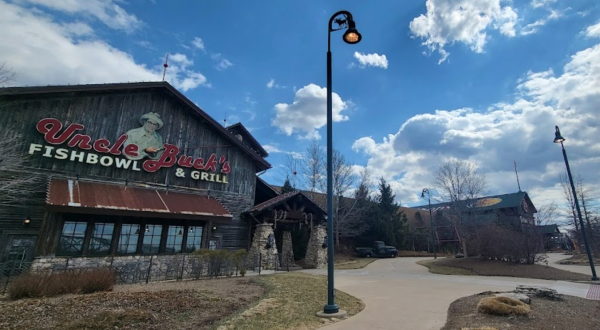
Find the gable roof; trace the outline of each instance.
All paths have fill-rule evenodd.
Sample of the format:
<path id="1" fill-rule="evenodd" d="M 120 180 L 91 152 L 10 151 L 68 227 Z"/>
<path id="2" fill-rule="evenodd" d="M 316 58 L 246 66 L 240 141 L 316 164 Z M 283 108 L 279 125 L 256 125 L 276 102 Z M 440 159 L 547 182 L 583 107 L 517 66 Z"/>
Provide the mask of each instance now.
<path id="1" fill-rule="evenodd" d="M 560 231 L 558 225 L 554 224 L 550 224 L 552 225 L 544 225 L 536 226 L 537 229 L 540 233 L 545 234 L 549 234 L 560 233 Z"/>
<path id="2" fill-rule="evenodd" d="M 537 210 L 529 198 L 528 193 L 520 191 L 515 193 L 496 195 L 478 198 L 472 201 L 463 201 L 468 209 L 479 212 L 489 210 L 508 208 L 520 207 L 524 199 L 533 209 L 533 213 L 537 213 Z M 431 204 L 432 212 L 450 208 L 451 203 L 447 202 L 441 203 Z M 416 206 L 412 208 L 424 210 L 429 210 L 429 204 Z"/>
<path id="3" fill-rule="evenodd" d="M 268 157 L 268 153 L 245 127 L 244 125 L 238 122 L 225 128 L 230 131 L 235 135 L 240 134 L 242 137 L 242 142 L 248 141 L 251 145 L 250 147 L 256 151 L 262 157 Z"/>
<path id="4" fill-rule="evenodd" d="M 129 90 L 141 90 L 146 89 L 166 92 L 185 105 L 194 115 L 210 124 L 219 133 L 227 140 L 240 149 L 254 160 L 257 166 L 257 172 L 272 168 L 271 164 L 265 160 L 261 155 L 238 139 L 228 130 L 211 117 L 198 106 L 167 82 L 162 81 L 158 82 L 117 83 L 101 84 L 71 85 L 44 86 L 0 88 L 0 96 L 23 96 L 39 94 L 62 93 L 87 92 L 119 92 Z"/>
<path id="5" fill-rule="evenodd" d="M 298 195 L 303 197 L 318 210 L 325 214 L 327 214 L 325 210 L 313 200 L 300 191 L 296 191 L 280 195 L 257 205 L 256 205 L 250 209 L 250 212 L 260 212 L 264 210 L 278 205 Z"/>

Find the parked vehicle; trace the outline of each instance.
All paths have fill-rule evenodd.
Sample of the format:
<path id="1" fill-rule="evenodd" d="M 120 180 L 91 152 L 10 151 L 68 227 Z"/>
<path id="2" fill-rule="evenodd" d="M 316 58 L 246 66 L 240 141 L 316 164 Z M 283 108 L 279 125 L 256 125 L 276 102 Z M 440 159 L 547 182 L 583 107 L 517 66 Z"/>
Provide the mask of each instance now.
<path id="1" fill-rule="evenodd" d="M 373 247 L 356 247 L 355 249 L 358 256 L 363 257 L 390 257 L 394 258 L 397 256 L 398 252 L 396 248 L 392 246 L 386 246 L 383 241 L 374 241 Z"/>

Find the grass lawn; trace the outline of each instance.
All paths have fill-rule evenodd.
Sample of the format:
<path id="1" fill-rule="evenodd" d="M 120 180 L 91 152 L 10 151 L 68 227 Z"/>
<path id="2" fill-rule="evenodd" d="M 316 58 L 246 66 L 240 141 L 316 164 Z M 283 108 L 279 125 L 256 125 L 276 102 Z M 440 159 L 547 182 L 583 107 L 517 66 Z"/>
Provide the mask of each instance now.
<path id="1" fill-rule="evenodd" d="M 589 281 L 588 275 L 566 271 L 543 265 L 536 264 L 532 265 L 518 264 L 500 261 L 484 260 L 477 258 L 443 258 L 436 260 L 427 260 L 418 263 L 424 266 L 428 267 L 431 273 L 451 275 L 469 275 L 492 276 L 502 276 L 565 281 Z"/>
<path id="2" fill-rule="evenodd" d="M 315 329 L 333 321 L 316 317 L 316 312 L 321 311 L 327 302 L 326 277 L 292 272 L 265 276 L 240 277 L 190 281 L 152 283 L 145 285 L 131 285 L 115 286 L 114 291 L 90 294 L 72 294 L 47 298 L 25 299 L 10 301 L 5 297 L 0 299 L 0 329 L 64 329 L 68 330 L 83 329 L 93 330 L 108 329 L 167 329 L 171 330 L 186 329 L 202 330 L 221 329 Z M 365 307 L 360 300 L 337 290 L 336 303 L 350 315 L 355 315 Z"/>
<path id="3" fill-rule="evenodd" d="M 293 272 L 260 277 L 256 279 L 268 288 L 268 294 L 254 306 L 219 326 L 217 330 L 227 330 L 231 329 L 242 330 L 315 329 L 316 329 L 334 321 L 316 317 L 316 312 L 323 310 L 323 306 L 327 303 L 327 286 L 326 277 Z M 346 310 L 349 316 L 355 315 L 365 307 L 361 300 L 340 291 L 336 291 L 336 302 L 340 308 Z"/>

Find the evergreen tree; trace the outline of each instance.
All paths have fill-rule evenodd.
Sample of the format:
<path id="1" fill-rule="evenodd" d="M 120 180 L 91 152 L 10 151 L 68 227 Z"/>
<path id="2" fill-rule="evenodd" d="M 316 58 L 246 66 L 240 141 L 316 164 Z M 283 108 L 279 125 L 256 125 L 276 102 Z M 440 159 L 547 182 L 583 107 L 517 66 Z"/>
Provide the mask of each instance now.
<path id="1" fill-rule="evenodd" d="M 295 191 L 294 187 L 291 184 L 289 178 L 289 176 L 286 176 L 286 179 L 282 187 L 281 192 L 283 194 L 290 192 L 291 192 Z"/>

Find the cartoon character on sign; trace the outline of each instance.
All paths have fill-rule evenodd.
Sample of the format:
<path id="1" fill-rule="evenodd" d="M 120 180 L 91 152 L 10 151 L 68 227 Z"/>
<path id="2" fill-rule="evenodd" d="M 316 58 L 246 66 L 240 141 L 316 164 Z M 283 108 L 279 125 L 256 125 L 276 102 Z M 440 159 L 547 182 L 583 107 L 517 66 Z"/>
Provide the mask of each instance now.
<path id="1" fill-rule="evenodd" d="M 164 149 L 164 145 L 162 137 L 157 131 L 163 126 L 163 122 L 158 113 L 150 112 L 141 116 L 139 120 L 142 127 L 132 129 L 126 132 L 127 138 L 124 144 L 126 146 L 132 144 L 138 146 L 138 156 L 125 155 L 127 159 L 136 160 L 140 160 L 147 157 L 148 158 L 155 159 L 159 158 Z"/>

